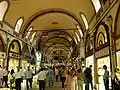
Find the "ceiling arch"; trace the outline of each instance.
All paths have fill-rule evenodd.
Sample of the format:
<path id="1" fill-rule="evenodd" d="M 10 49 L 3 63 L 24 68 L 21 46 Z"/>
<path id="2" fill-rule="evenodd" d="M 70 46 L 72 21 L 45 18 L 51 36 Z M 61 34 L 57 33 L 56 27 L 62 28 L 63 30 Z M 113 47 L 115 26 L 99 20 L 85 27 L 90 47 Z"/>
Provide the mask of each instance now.
<path id="1" fill-rule="evenodd" d="M 52 46 L 58 44 L 65 46 L 71 53 L 72 53 L 70 49 L 71 48 L 66 45 L 67 44 L 61 43 L 56 43 L 54 44 L 54 43 L 50 45 L 50 46 L 49 45 L 45 51 L 46 53 L 50 47 L 54 47 Z"/>
<path id="2" fill-rule="evenodd" d="M 80 20 L 76 15 L 69 11 L 64 9 L 58 8 L 52 8 L 48 9 L 42 10 L 36 13 L 30 17 L 23 27 L 22 31 L 23 29 L 23 33 L 22 37 L 26 37 L 25 36 L 28 31 L 28 27 L 32 24 L 31 23 L 37 19 L 37 18 L 47 14 L 53 13 L 57 13 L 64 14 L 74 19 L 78 25 L 82 28 L 81 21 Z"/>
<path id="3" fill-rule="evenodd" d="M 64 39 L 62 40 L 66 41 L 71 45 L 72 44 L 68 39 L 64 37 L 54 36 L 55 37 L 48 38 L 44 43 L 44 45 L 49 41 L 53 39 L 59 38 L 57 39 Z"/>

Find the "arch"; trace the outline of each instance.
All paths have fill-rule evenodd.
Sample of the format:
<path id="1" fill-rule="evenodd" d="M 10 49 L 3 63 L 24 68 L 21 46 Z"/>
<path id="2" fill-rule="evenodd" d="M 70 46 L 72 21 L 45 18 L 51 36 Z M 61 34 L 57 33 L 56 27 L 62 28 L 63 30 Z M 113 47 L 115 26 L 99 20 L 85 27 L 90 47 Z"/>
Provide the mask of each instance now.
<path id="1" fill-rule="evenodd" d="M 104 22 L 100 22 L 96 28 L 96 30 L 94 34 L 94 43 L 97 44 L 97 40 L 99 39 L 97 38 L 97 34 L 100 34 L 98 32 L 99 31 L 99 27 L 102 25 L 104 28 L 106 33 L 106 39 L 107 39 L 107 42 L 109 40 L 109 33 L 108 32 L 109 32 L 109 28 L 108 25 L 106 25 Z M 97 47 L 95 47 L 96 49 Z M 95 46 L 95 45 L 94 45 Z M 97 45 L 96 46 L 97 46 Z"/>
<path id="2" fill-rule="evenodd" d="M 96 43 L 98 47 L 100 46 L 99 43 L 101 40 L 103 44 L 105 44 L 105 36 L 103 32 L 99 32 L 98 34 Z M 99 40 L 100 36 L 101 34 L 103 38 L 103 42 L 101 37 L 101 39 L 100 38 Z"/>
<path id="3" fill-rule="evenodd" d="M 114 22 L 115 28 L 114 26 L 115 30 L 114 28 L 115 32 L 114 30 L 116 36 L 119 37 L 120 35 L 120 28 L 118 28 L 118 23 L 119 25 L 118 20 L 120 21 L 120 4 L 117 10 L 117 13 L 115 17 L 115 24 Z M 119 33 L 116 32 L 119 31 Z M 119 29 L 119 30 L 118 31 L 118 29 Z"/>
<path id="4" fill-rule="evenodd" d="M 19 17 L 15 25 L 15 30 L 18 34 L 20 30 L 24 20 L 24 17 L 20 17 L 20 19 Z"/>
<path id="5" fill-rule="evenodd" d="M 89 29 L 88 20 L 85 14 L 81 12 L 80 11 L 80 15 L 82 19 L 82 21 L 83 21 L 87 31 L 88 27 Z"/>
<path id="6" fill-rule="evenodd" d="M 9 6 L 9 1 L 7 0 L 2 0 L 4 1 L 0 1 L 0 21 L 3 21 L 7 11 Z"/>
<path id="7" fill-rule="evenodd" d="M 32 35 L 31 39 L 29 40 L 32 42 L 35 36 L 36 32 L 35 31 Z"/>
<path id="8" fill-rule="evenodd" d="M 68 32 L 62 31 L 65 32 L 65 34 L 73 40 L 73 43 L 75 43 L 75 41 L 72 36 L 71 36 L 67 33 Z M 38 50 L 40 50 L 40 48 L 39 48 L 42 36 L 38 39 Z M 51 30 L 49 31 L 47 32 L 49 33 L 54 32 L 58 30 Z M 59 30 L 61 31 L 63 30 Z"/>
<path id="9" fill-rule="evenodd" d="M 92 2 L 96 12 L 97 13 L 101 7 L 101 4 L 99 0 L 91 0 L 91 2 Z"/>
<path id="10" fill-rule="evenodd" d="M 28 30 L 28 32 L 26 36 L 26 38 L 28 38 L 30 34 L 34 27 L 32 25 Z"/>
<path id="11" fill-rule="evenodd" d="M 21 46 L 19 41 L 17 40 L 12 40 L 9 46 L 8 51 L 8 55 L 9 53 L 11 48 L 14 42 L 16 42 L 18 44 L 19 48 L 19 53 L 17 54 L 21 55 Z"/>
<path id="12" fill-rule="evenodd" d="M 22 37 L 24 38 L 26 34 L 28 31 L 28 29 L 27 29 L 33 21 L 34 21 L 41 16 L 43 16 L 47 14 L 54 13 L 58 13 L 66 15 L 74 19 L 81 28 L 82 28 L 81 23 L 78 17 L 71 12 L 67 10 L 59 8 L 52 8 L 48 9 L 45 9 L 38 12 L 31 16 L 28 20 L 23 27 Z"/>
<path id="13" fill-rule="evenodd" d="M 79 32 L 81 37 L 85 36 L 83 34 L 83 32 L 81 28 L 80 28 L 78 24 L 75 24 Z"/>
<path id="14" fill-rule="evenodd" d="M 71 48 L 66 45 L 62 43 L 55 43 L 55 44 L 59 44 L 63 45 L 69 49 L 71 51 L 70 49 Z M 54 45 L 54 42 L 53 44 L 52 44 L 49 46 L 48 47 L 45 51 L 46 53 L 50 47 Z"/>
<path id="15" fill-rule="evenodd" d="M 63 39 L 67 41 L 70 45 L 72 45 L 70 41 L 64 37 L 63 37 L 56 36 L 52 37 L 46 40 L 43 46 L 44 47 L 47 42 L 52 39 L 57 38 Z"/>
<path id="16" fill-rule="evenodd" d="M 19 51 L 19 53 L 16 53 L 21 56 L 21 46 L 19 41 L 14 39 L 15 40 L 12 40 L 8 48 L 8 52 L 7 63 L 7 70 L 9 66 L 10 54 L 11 51 L 10 51 L 13 44 L 13 43 L 17 43 Z M 19 67 L 20 65 L 20 61 L 21 57 L 19 57 Z"/>
<path id="17" fill-rule="evenodd" d="M 0 52 L 6 52 L 5 49 L 5 43 L 1 34 L 0 35 L 0 44 L 1 42 L 0 48 Z M 2 48 L 1 49 L 1 47 L 2 47 Z"/>
<path id="18" fill-rule="evenodd" d="M 48 55 L 57 48 L 53 48 L 53 49 L 46 53 L 48 53 Z M 69 54 L 73 54 L 64 48 L 60 48 L 62 49 L 69 53 Z"/>

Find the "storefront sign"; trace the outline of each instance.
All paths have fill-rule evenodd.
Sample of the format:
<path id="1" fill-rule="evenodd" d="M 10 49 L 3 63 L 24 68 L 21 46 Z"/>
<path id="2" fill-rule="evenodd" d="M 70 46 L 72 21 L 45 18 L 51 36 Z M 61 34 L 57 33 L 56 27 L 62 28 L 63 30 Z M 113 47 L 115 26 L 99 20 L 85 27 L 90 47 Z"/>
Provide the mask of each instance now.
<path id="1" fill-rule="evenodd" d="M 19 59 L 20 57 L 20 55 L 15 53 L 9 53 L 9 56 L 15 58 Z"/>
<path id="2" fill-rule="evenodd" d="M 102 57 L 109 54 L 109 47 L 105 47 L 107 48 L 104 48 L 96 52 L 95 53 L 96 58 Z"/>

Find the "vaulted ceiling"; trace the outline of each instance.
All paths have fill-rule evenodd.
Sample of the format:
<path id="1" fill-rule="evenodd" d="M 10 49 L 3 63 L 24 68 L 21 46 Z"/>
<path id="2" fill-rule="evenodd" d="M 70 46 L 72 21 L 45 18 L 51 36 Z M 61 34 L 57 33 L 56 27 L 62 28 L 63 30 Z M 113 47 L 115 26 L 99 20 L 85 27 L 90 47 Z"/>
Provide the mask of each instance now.
<path id="1" fill-rule="evenodd" d="M 75 37 L 78 42 L 75 32 L 81 37 L 77 27 L 76 28 L 76 24 L 79 25 L 83 33 L 85 32 L 85 25 L 80 15 L 81 13 L 85 15 L 88 21 L 89 24 L 93 18 L 95 14 L 95 10 L 93 4 L 91 0 L 7 0 L 9 3 L 9 7 L 5 15 L 4 22 L 10 23 L 11 27 L 15 28 L 16 23 L 19 18 L 22 17 L 23 19 L 23 23 L 20 32 L 22 38 L 26 38 L 25 37 L 27 34 L 30 27 L 32 26 L 33 28 L 29 37 L 30 39 L 32 36 L 33 32 L 36 32 L 34 39 L 34 40 L 38 47 L 38 50 L 41 50 L 52 56 L 56 53 L 54 52 L 60 51 L 59 55 L 61 52 L 62 54 L 62 55 L 68 58 L 72 56 L 71 55 L 77 53 L 75 52 L 79 52 L 78 46 L 74 38 Z"/>

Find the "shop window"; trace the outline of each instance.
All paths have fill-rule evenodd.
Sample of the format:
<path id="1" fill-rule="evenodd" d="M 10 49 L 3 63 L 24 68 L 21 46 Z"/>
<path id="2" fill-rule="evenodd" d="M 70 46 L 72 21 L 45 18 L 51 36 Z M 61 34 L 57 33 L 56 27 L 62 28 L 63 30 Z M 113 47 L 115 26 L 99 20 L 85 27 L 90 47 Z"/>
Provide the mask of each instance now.
<path id="1" fill-rule="evenodd" d="M 96 14 L 98 12 L 101 7 L 100 1 L 98 0 L 92 0 L 94 7 L 96 11 Z"/>
<path id="2" fill-rule="evenodd" d="M 4 1 L 0 2 L 0 21 L 3 21 L 4 16 L 8 7 L 8 2 L 7 1 Z"/>
<path id="3" fill-rule="evenodd" d="M 20 30 L 23 23 L 23 18 L 19 18 L 21 19 L 18 19 L 16 24 L 15 26 L 15 30 L 18 34 Z"/>
<path id="4" fill-rule="evenodd" d="M 84 14 L 81 14 L 81 16 L 85 25 L 87 31 L 88 27 L 88 23 L 87 19 Z"/>

